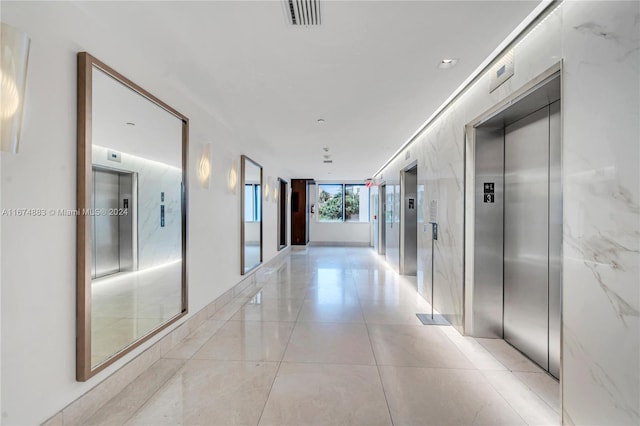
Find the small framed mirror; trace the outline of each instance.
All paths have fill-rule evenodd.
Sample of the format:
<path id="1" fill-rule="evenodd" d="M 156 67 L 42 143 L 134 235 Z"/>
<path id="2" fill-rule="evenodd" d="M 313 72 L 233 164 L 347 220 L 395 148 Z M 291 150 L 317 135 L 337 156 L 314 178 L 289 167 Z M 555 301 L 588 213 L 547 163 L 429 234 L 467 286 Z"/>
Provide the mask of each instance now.
<path id="1" fill-rule="evenodd" d="M 77 380 L 85 381 L 187 313 L 186 268 L 186 159 L 188 139 L 188 119 L 178 112 L 88 53 L 82 52 L 78 54 L 77 257 Z"/>
<path id="2" fill-rule="evenodd" d="M 243 188 L 241 199 L 241 274 L 246 274 L 261 264 L 263 259 L 262 246 L 262 191 L 263 185 L 262 166 L 244 155 L 241 158 L 241 188 Z"/>

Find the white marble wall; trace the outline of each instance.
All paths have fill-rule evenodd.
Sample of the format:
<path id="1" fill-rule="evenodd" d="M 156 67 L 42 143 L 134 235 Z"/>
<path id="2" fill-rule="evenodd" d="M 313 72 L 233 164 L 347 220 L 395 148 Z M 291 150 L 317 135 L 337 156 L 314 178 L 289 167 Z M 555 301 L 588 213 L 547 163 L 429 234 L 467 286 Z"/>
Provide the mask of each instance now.
<path id="1" fill-rule="evenodd" d="M 640 173 L 640 2 L 569 2 L 564 6 L 563 51 L 565 61 L 563 154 L 564 192 L 563 297 L 563 363 L 564 419 L 569 424 L 640 424 Z"/>
<path id="2" fill-rule="evenodd" d="M 420 204 L 425 218 L 429 217 L 430 200 L 438 200 L 439 239 L 435 243 L 434 281 L 435 307 L 461 331 L 464 302 L 463 264 L 464 242 L 464 126 L 559 61 L 563 59 L 563 185 L 564 193 L 563 302 L 563 362 L 564 422 L 568 424 L 638 424 L 640 420 L 640 351 L 639 344 L 640 276 L 638 266 L 640 254 L 639 150 L 640 132 L 639 2 L 565 2 L 515 46 L 515 75 L 496 91 L 489 93 L 489 76 L 482 76 L 420 134 L 413 143 L 382 171 L 382 178 L 388 182 L 397 182 L 402 168 L 418 158 L 418 183 L 425 186 L 425 195 Z M 419 226 L 419 270 L 426 298 L 430 297 L 431 233 Z M 387 260 L 397 266 L 398 240 L 387 230 Z"/>
<path id="3" fill-rule="evenodd" d="M 122 163 L 115 163 L 107 160 L 107 148 L 93 145 L 93 163 L 108 167 L 138 173 L 138 269 L 144 269 L 170 262 L 181 258 L 181 193 L 182 171 L 171 166 L 122 153 Z M 163 203 L 165 207 L 165 226 L 161 228 L 160 215 L 160 207 Z M 161 202 L 161 195 L 164 191 L 164 202 Z"/>

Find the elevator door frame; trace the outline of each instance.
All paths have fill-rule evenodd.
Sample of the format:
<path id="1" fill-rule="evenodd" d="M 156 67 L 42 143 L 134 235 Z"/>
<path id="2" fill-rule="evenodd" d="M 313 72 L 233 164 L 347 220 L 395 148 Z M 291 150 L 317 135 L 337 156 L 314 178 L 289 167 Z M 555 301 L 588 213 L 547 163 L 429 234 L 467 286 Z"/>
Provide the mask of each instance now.
<path id="1" fill-rule="evenodd" d="M 483 266 L 476 264 L 476 206 L 477 200 L 476 187 L 478 183 L 476 179 L 476 142 L 478 138 L 478 128 L 491 120 L 521 108 L 523 103 L 518 101 L 536 99 L 540 102 L 544 99 L 545 93 L 551 82 L 557 81 L 559 85 L 559 95 L 561 100 L 563 79 L 562 62 L 558 62 L 516 91 L 511 95 L 470 122 L 465 127 L 465 157 L 464 161 L 466 170 L 464 186 L 465 190 L 464 201 L 464 296 L 463 319 L 465 335 L 478 336 L 477 332 L 483 326 L 478 315 L 478 310 L 482 308 L 478 303 L 479 290 L 476 275 Z M 558 378 L 562 381 L 562 346 L 563 339 L 562 330 L 562 301 L 560 292 L 560 316 L 559 323 L 560 345 L 559 370 Z M 562 273 L 560 265 L 558 265 L 560 277 L 560 291 L 561 293 Z M 560 149 L 562 144 L 562 134 L 560 130 Z M 563 110 L 561 108 L 560 122 L 561 126 Z M 551 99 L 546 105 L 552 104 L 555 99 Z M 558 255 L 562 258 L 561 246 Z M 563 173 L 560 167 L 559 174 Z M 563 191 L 560 185 L 559 192 Z"/>
<path id="2" fill-rule="evenodd" d="M 403 168 L 400 172 L 400 209 L 399 244 L 399 274 L 404 275 L 417 276 L 417 243 L 418 227 L 417 214 L 419 206 L 417 202 L 418 184 L 418 165 L 416 160 Z M 406 176 L 414 171 L 415 169 L 415 186 L 414 199 L 415 223 L 407 221 L 408 209 L 405 198 L 407 198 L 406 180 Z M 411 247 L 407 251 L 407 244 L 411 244 L 415 241 L 415 247 Z"/>

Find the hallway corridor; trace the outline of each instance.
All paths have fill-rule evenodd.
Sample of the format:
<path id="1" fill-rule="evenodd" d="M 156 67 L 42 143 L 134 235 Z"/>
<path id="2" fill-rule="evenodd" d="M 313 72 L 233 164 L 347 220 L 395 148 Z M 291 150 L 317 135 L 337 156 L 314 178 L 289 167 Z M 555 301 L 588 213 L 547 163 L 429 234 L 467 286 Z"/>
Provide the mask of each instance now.
<path id="1" fill-rule="evenodd" d="M 395 273 L 370 248 L 312 247 L 304 250 L 292 250 L 279 267 L 267 272 L 265 282 L 245 296 L 230 302 L 99 410 L 86 424 L 169 425 L 381 425 L 560 424 L 558 383 L 504 341 L 463 337 L 451 327 L 423 326 L 414 314 L 429 311 L 431 307 L 417 294 L 412 281 Z"/>

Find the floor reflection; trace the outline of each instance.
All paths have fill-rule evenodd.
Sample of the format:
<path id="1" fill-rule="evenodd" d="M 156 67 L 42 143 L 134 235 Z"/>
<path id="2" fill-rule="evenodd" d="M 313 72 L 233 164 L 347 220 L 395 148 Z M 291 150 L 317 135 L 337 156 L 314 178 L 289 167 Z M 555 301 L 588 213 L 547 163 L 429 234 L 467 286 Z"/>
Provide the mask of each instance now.
<path id="1" fill-rule="evenodd" d="M 182 299 L 181 294 L 181 280 L 182 262 L 179 260 L 152 268 L 133 272 L 120 273 L 93 280 L 92 285 L 91 333 L 92 338 L 91 363 L 93 368 L 127 346 L 181 312 Z"/>

